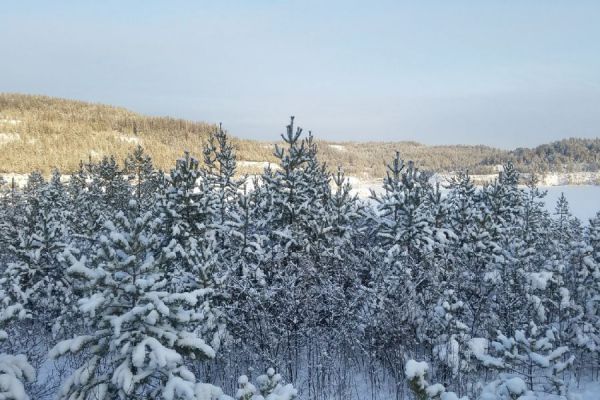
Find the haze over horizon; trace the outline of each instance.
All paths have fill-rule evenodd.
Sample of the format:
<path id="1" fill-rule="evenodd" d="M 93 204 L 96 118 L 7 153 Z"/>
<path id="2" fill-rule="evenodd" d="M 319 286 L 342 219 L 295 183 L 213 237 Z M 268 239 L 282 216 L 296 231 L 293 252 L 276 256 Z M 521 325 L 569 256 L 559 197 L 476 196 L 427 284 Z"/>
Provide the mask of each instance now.
<path id="1" fill-rule="evenodd" d="M 63 97 L 122 106 L 141 113 L 223 123 L 230 132 L 239 137 L 266 140 L 276 139 L 292 113 L 300 125 L 326 140 L 412 140 L 427 144 L 481 144 L 504 148 L 529 147 L 570 136 L 599 137 L 600 111 L 600 3 L 591 1 L 491 1 L 484 4 L 466 1 L 380 2 L 367 5 L 356 2 L 241 2 L 133 1 L 125 3 L 112 0 L 103 3 L 23 1 L 5 5 L 0 16 L 0 47 L 6 58 L 0 65 L 0 90 Z"/>

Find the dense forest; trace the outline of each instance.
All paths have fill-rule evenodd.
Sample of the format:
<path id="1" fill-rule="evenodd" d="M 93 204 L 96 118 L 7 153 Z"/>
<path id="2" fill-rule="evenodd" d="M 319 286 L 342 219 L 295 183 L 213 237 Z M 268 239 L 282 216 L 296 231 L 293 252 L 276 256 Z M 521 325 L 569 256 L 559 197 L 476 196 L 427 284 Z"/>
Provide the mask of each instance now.
<path id="1" fill-rule="evenodd" d="M 600 360 L 600 214 L 584 223 L 571 215 L 566 197 L 561 197 L 553 213 L 546 212 L 534 176 L 525 188 L 519 185 L 519 172 L 510 161 L 496 180 L 476 188 L 466 172 L 450 180 L 445 196 L 412 161 L 404 162 L 398 153 L 389 160 L 382 192 L 363 202 L 353 195 L 342 168 L 331 174 L 320 160 L 316 141 L 293 126 L 293 119 L 274 151 L 277 168 L 269 166 L 253 180 L 237 177 L 235 149 L 223 130 L 212 129 L 198 159 L 186 152 L 166 174 L 157 169 L 142 147 L 137 147 L 120 165 L 113 156 L 82 163 L 66 184 L 56 170 L 47 182 L 39 172 L 32 172 L 23 191 L 4 181 L 0 198 L 0 349 L 0 399 L 181 399 L 192 400 L 391 399 L 499 399 L 566 398 L 579 384 L 598 379 Z"/>
<path id="2" fill-rule="evenodd" d="M 185 151 L 200 155 L 215 125 L 165 117 L 144 116 L 118 107 L 40 96 L 0 93 L 0 172 L 25 174 L 37 169 L 47 176 L 56 168 L 67 174 L 76 173 L 81 159 L 99 162 L 105 156 L 122 160 L 140 144 L 151 157 L 156 168 L 168 171 L 173 161 Z M 364 179 L 377 179 L 386 173 L 385 160 L 392 158 L 397 150 L 407 159 L 413 160 L 422 168 L 432 172 L 451 172 L 466 170 L 473 174 L 494 174 L 497 166 L 511 161 L 521 172 L 542 174 L 554 172 L 600 171 L 600 139 L 568 139 L 530 149 L 502 150 L 484 146 L 467 146 L 463 145 L 429 146 L 410 141 L 398 142 L 319 142 L 321 160 L 333 167 L 342 166 L 347 174 Z M 260 174 L 265 163 L 278 163 L 272 152 L 273 143 L 232 138 L 238 157 L 238 172 Z M 365 132 L 366 137 L 374 132 Z"/>

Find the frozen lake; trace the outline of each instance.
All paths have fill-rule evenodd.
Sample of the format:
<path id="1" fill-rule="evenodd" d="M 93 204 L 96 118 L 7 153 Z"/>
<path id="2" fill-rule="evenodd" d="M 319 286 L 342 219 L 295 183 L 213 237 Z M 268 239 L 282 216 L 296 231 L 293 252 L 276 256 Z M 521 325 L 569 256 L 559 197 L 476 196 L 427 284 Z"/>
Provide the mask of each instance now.
<path id="1" fill-rule="evenodd" d="M 584 185 L 570 186 L 557 186 L 543 187 L 542 189 L 548 191 L 545 199 L 548 210 L 553 213 L 557 201 L 563 191 L 568 201 L 572 212 L 571 213 L 587 224 L 589 219 L 593 217 L 600 209 L 600 186 L 594 185 Z"/>
<path id="2" fill-rule="evenodd" d="M 585 224 L 600 210 L 600 186 L 596 185 L 566 185 L 564 186 L 551 186 L 541 187 L 539 188 L 548 192 L 544 200 L 549 212 L 553 213 L 555 208 L 556 202 L 563 191 L 570 205 L 571 212 Z M 364 199 L 368 198 L 370 194 L 370 189 L 374 189 L 378 193 L 382 192 L 381 182 L 369 181 L 371 182 L 362 182 L 356 179 L 350 181 L 353 186 L 353 191 Z"/>

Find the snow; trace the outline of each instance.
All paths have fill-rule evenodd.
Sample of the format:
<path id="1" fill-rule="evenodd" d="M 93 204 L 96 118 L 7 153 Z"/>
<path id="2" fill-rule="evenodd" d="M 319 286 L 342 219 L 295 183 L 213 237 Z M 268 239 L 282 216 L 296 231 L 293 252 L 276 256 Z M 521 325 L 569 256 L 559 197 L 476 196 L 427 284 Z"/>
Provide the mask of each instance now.
<path id="1" fill-rule="evenodd" d="M 118 134 L 117 137 L 120 141 L 127 143 L 134 144 L 140 144 L 142 143 L 142 139 L 138 137 L 134 136 L 130 136 L 121 134 Z"/>
<path id="2" fill-rule="evenodd" d="M 278 385 L 272 393 L 267 396 L 265 400 L 291 400 L 295 399 L 299 392 L 290 384 L 282 386 Z M 259 400 L 261 399 L 256 399 Z"/>
<path id="3" fill-rule="evenodd" d="M 177 376 L 170 375 L 168 380 L 162 392 L 162 397 L 164 400 L 187 399 L 195 399 L 195 384 L 189 380 L 185 380 Z"/>
<path id="4" fill-rule="evenodd" d="M 193 335 L 187 335 L 177 340 L 177 344 L 182 347 L 187 348 L 199 350 L 202 353 L 209 358 L 214 358 L 216 354 L 213 348 L 207 344 L 206 344 L 204 340 Z"/>
<path id="5" fill-rule="evenodd" d="M 155 338 L 151 337 L 147 337 L 142 341 L 136 345 L 132 353 L 131 360 L 134 367 L 154 369 L 177 366 L 181 362 L 181 355 L 176 352 L 176 351 L 166 347 Z"/>
<path id="6" fill-rule="evenodd" d="M 79 300 L 80 310 L 84 313 L 89 313 L 92 317 L 95 316 L 96 310 L 106 301 L 103 295 L 99 293 L 95 293 L 90 297 Z"/>
<path id="7" fill-rule="evenodd" d="M 445 392 L 445 387 L 441 384 L 437 383 L 439 384 L 434 384 L 429 386 L 426 388 L 426 392 L 430 398 L 434 398 L 435 396 L 439 396 L 443 393 Z"/>
<path id="8" fill-rule="evenodd" d="M 218 387 L 211 384 L 201 383 L 196 384 L 194 389 L 194 393 L 196 397 L 195 400 L 233 400 L 233 398 L 228 396 L 224 395 L 222 389 Z"/>
<path id="9" fill-rule="evenodd" d="M 588 381 L 589 382 L 584 382 L 580 388 L 576 388 L 572 389 L 572 398 L 575 399 L 579 398 L 579 400 L 598 400 L 600 397 L 600 382 Z"/>
<path id="10" fill-rule="evenodd" d="M 266 161 L 251 161 L 239 160 L 241 161 L 237 161 L 237 166 L 240 167 L 244 167 L 254 169 L 261 170 L 270 166 L 273 170 L 278 170 L 280 167 L 276 164 Z"/>
<path id="11" fill-rule="evenodd" d="M 346 147 L 342 145 L 330 144 L 328 146 L 333 149 L 341 152 L 345 152 L 347 151 Z"/>
<path id="12" fill-rule="evenodd" d="M 526 385 L 524 381 L 520 378 L 516 377 L 508 379 L 505 383 L 507 388 L 510 393 L 514 395 L 520 395 L 526 392 Z"/>
<path id="13" fill-rule="evenodd" d="M 111 381 L 116 387 L 122 389 L 129 396 L 134 389 L 134 376 L 129 364 L 128 360 L 120 364 L 114 371 L 112 376 Z"/>
<path id="14" fill-rule="evenodd" d="M 460 398 L 453 392 L 445 392 L 441 394 L 440 399 L 441 400 L 468 400 L 468 398 L 466 397 Z"/>
<path id="15" fill-rule="evenodd" d="M 539 272 L 531 272 L 529 275 L 529 281 L 533 289 L 545 290 L 547 286 L 549 281 L 551 280 L 553 275 L 552 272 L 546 271 Z"/>
<path id="16" fill-rule="evenodd" d="M 14 355 L 0 354 L 0 399 L 15 400 L 29 400 L 29 397 L 26 393 L 23 385 L 23 381 L 33 381 L 36 375 L 35 371 L 29 363 L 24 355 Z"/>
<path id="17" fill-rule="evenodd" d="M 20 135 L 17 133 L 0 133 L 0 145 L 9 144 L 7 143 L 18 141 L 21 139 Z"/>
<path id="18" fill-rule="evenodd" d="M 49 358 L 55 358 L 67 353 L 75 353 L 79 351 L 85 343 L 86 343 L 92 338 L 86 335 L 82 335 L 71 339 L 64 340 L 56 344 L 49 354 Z"/>
<path id="19" fill-rule="evenodd" d="M 0 124 L 17 125 L 22 123 L 22 120 L 17 119 L 5 118 L 1 118 L 0 120 Z"/>
<path id="20" fill-rule="evenodd" d="M 488 339 L 484 338 L 473 338 L 468 341 L 468 344 L 469 348 L 475 357 L 481 357 L 486 355 L 488 351 L 489 342 Z"/>
<path id="21" fill-rule="evenodd" d="M 406 364 L 405 369 L 405 373 L 406 377 L 410 380 L 414 378 L 418 378 L 423 379 L 429 367 L 427 362 L 423 361 L 419 362 L 411 359 Z"/>

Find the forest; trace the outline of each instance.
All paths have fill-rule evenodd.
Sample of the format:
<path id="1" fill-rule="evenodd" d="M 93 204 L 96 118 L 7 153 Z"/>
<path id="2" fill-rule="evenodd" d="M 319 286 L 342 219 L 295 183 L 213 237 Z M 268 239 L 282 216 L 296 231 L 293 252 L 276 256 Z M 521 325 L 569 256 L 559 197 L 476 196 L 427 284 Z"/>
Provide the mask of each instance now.
<path id="1" fill-rule="evenodd" d="M 388 162 L 381 192 L 364 201 L 353 195 L 343 167 L 333 171 L 320 160 L 318 141 L 295 126 L 293 118 L 273 152 L 275 162 L 255 177 L 239 177 L 235 146 L 224 131 L 213 126 L 200 154 L 184 153 L 167 172 L 162 172 L 140 145 L 121 162 L 115 157 L 83 161 L 66 182 L 57 169 L 47 181 L 39 171 L 32 171 L 24 189 L 2 181 L 0 203 L 0 399 L 41 399 L 98 400 L 106 399 L 265 400 L 432 399 L 567 399 L 578 386 L 600 379 L 600 212 L 591 221 L 580 221 L 571 215 L 566 197 L 561 197 L 552 213 L 547 211 L 533 174 L 524 187 L 517 167 L 509 160 L 496 179 L 479 188 L 465 170 L 442 185 L 429 183 L 430 173 L 396 153 Z"/>
<path id="2" fill-rule="evenodd" d="M 184 151 L 201 155 L 211 133 L 219 125 L 168 117 L 146 116 L 119 107 L 50 97 L 9 93 L 0 93 L 0 147 L 2 154 L 0 173 L 28 174 L 36 169 L 47 176 L 56 168 L 66 175 L 76 173 L 81 159 L 98 163 L 106 156 L 122 160 L 139 145 L 143 146 L 156 168 L 169 172 L 173 163 Z M 545 174 L 600 171 L 600 138 L 572 138 L 541 145 L 534 148 L 502 149 L 480 145 L 427 145 L 413 141 L 380 142 L 318 141 L 321 161 L 334 168 L 341 166 L 346 174 L 365 180 L 379 179 L 386 174 L 386 160 L 393 158 L 396 151 L 400 151 L 404 159 L 412 160 L 422 169 L 430 172 L 445 173 L 462 170 L 474 174 L 495 174 L 498 166 L 511 161 L 521 173 Z M 260 174 L 265 163 L 277 163 L 278 159 L 272 152 L 273 144 L 286 145 L 282 140 L 269 142 L 229 137 L 236 150 L 239 174 Z M 415 137 L 399 128 L 393 128 L 397 137 Z M 371 137 L 373 132 L 364 132 L 364 137 Z"/>

